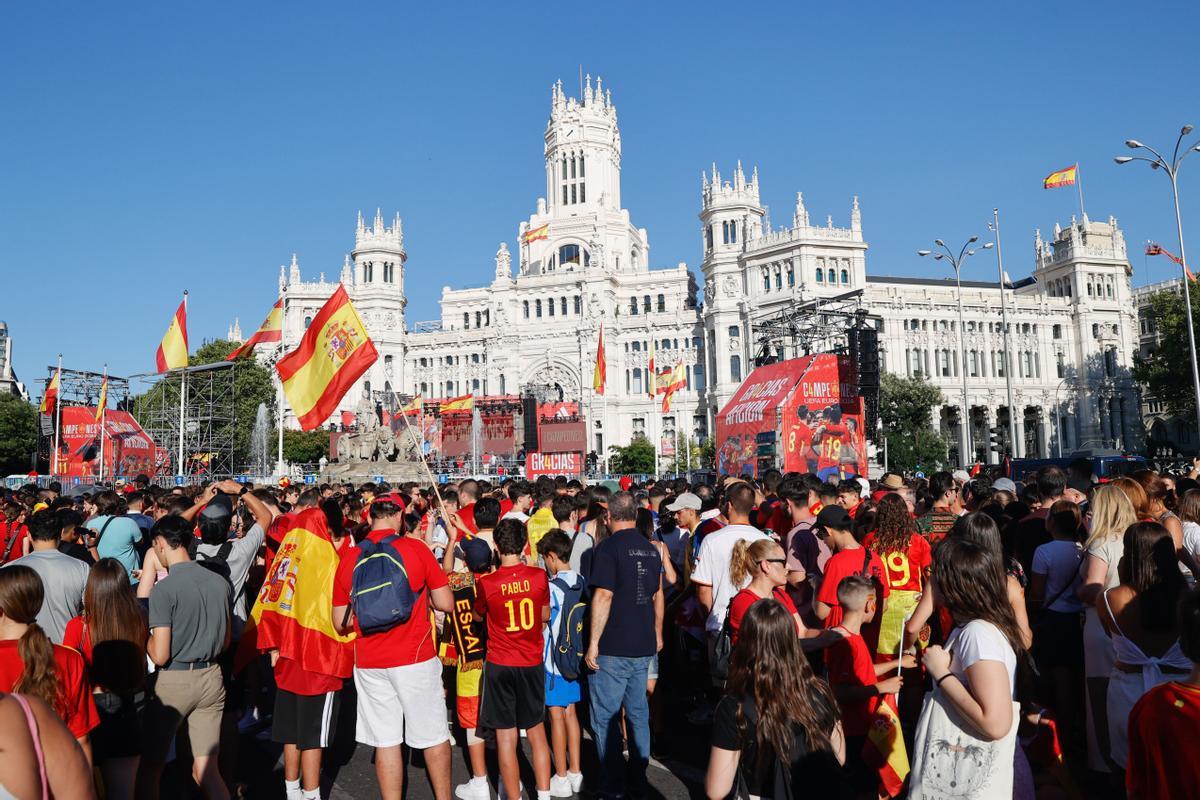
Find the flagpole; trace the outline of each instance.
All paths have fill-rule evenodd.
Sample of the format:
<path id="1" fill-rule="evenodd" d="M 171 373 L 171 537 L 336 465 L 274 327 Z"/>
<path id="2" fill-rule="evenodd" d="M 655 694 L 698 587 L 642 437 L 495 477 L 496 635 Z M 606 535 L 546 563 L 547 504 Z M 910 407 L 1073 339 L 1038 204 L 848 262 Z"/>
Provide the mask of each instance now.
<path id="1" fill-rule="evenodd" d="M 281 478 L 285 473 L 285 466 L 283 456 L 283 440 L 285 405 L 285 397 L 282 378 L 277 369 L 273 370 L 276 384 L 277 398 L 277 450 L 276 477 Z M 282 301 L 280 327 L 280 341 L 275 360 L 276 365 L 285 351 L 284 334 L 286 326 L 287 293 L 285 287 L 281 291 Z"/>
<path id="2" fill-rule="evenodd" d="M 1085 215 L 1082 188 L 1081 172 L 1079 168 L 1078 162 L 1076 162 L 1076 183 L 1080 208 L 1081 221 Z"/>
<path id="3" fill-rule="evenodd" d="M 438 500 L 439 509 L 447 528 L 447 534 L 451 533 L 451 524 L 448 513 L 446 511 L 438 488 L 438 484 L 429 466 L 424 454 L 422 445 L 419 457 L 429 479 L 434 492 Z M 412 433 L 412 427 L 409 421 L 407 413 L 401 413 L 410 436 Z M 422 428 L 423 426 L 423 404 L 422 406 Z"/>
<path id="4" fill-rule="evenodd" d="M 184 422 L 187 384 L 186 364 L 181 372 L 180 400 L 179 411 L 178 456 L 178 474 L 181 476 L 185 474 L 184 467 Z M 183 293 L 184 318 L 186 321 L 187 309 L 188 291 L 185 289 Z"/>
<path id="5" fill-rule="evenodd" d="M 54 448 L 51 469 L 52 475 L 57 475 L 59 468 L 60 439 L 61 425 L 61 384 L 62 354 L 58 353 L 58 365 L 56 374 L 59 381 L 59 386 L 56 391 L 55 402 Z"/>
<path id="6" fill-rule="evenodd" d="M 101 404 L 99 411 L 99 433 L 100 441 L 99 464 L 99 481 L 103 482 L 104 476 L 104 468 L 105 446 L 104 439 L 106 404 L 106 392 L 102 391 L 99 400 Z M 107 364 L 105 364 L 103 369 L 102 390 L 106 386 L 107 378 Z"/>

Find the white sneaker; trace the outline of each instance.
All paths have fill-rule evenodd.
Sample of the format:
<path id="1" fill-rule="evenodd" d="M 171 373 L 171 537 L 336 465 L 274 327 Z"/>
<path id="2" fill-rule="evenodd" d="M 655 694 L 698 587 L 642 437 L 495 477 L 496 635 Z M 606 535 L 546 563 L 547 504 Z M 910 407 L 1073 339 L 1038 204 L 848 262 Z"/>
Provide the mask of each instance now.
<path id="1" fill-rule="evenodd" d="M 571 797 L 576 793 L 569 776 L 565 776 L 553 775 L 550 781 L 549 790 L 551 797 L 560 798 L 566 798 Z"/>
<path id="2" fill-rule="evenodd" d="M 567 778 L 570 783 L 573 793 L 579 793 L 583 786 L 584 779 L 581 772 L 577 773 L 567 772 Z"/>
<path id="3" fill-rule="evenodd" d="M 459 785 L 455 787 L 455 795 L 462 800 L 491 800 L 490 790 L 486 778 L 480 779 L 473 778 L 467 782 Z M 501 800 L 503 800 L 503 794 L 501 794 Z"/>

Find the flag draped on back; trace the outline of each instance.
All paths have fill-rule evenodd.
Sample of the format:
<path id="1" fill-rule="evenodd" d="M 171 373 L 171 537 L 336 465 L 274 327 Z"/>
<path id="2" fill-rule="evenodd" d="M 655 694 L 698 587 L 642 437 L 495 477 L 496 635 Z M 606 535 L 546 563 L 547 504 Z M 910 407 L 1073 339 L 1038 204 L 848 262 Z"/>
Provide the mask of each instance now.
<path id="1" fill-rule="evenodd" d="M 606 382 L 606 357 L 604 344 L 603 325 L 601 324 L 599 331 L 596 360 L 593 379 L 593 388 L 596 394 L 601 395 L 605 394 Z"/>
<path id="2" fill-rule="evenodd" d="M 95 416 L 96 421 L 101 421 L 104 415 L 107 402 L 108 386 L 108 379 L 105 375 L 100 388 L 99 395 Z"/>
<path id="3" fill-rule="evenodd" d="M 336 409 L 343 396 L 378 358 L 378 353 L 343 286 L 339 286 L 315 317 L 295 350 L 283 357 L 276 366 L 282 382 L 284 392 L 303 430 L 312 430 L 320 426 Z"/>
<path id="4" fill-rule="evenodd" d="M 878 772 L 881 792 L 890 797 L 898 796 L 911 769 L 898 715 L 894 706 L 894 697 L 889 695 L 879 699 L 862 751 L 863 762 Z"/>
<path id="5" fill-rule="evenodd" d="M 254 334 L 228 356 L 226 360 L 235 360 L 243 355 L 251 353 L 256 344 L 282 341 L 283 313 L 283 301 L 281 297 L 272 308 L 267 317 Z"/>
<path id="6" fill-rule="evenodd" d="M 469 412 L 474 410 L 473 394 L 466 395 L 452 398 L 442 401 L 440 408 L 441 413 L 462 411 Z"/>
<path id="7" fill-rule="evenodd" d="M 54 374 L 49 383 L 43 395 L 39 409 L 39 413 L 53 416 L 56 409 L 60 387 L 61 379 L 61 367 Z"/>
<path id="8" fill-rule="evenodd" d="M 156 356 L 156 370 L 160 372 L 188 366 L 187 307 L 186 298 L 179 304 L 166 333 L 157 349 Z"/>
<path id="9" fill-rule="evenodd" d="M 353 648 L 348 646 L 355 634 L 341 635 L 334 630 L 331 615 L 334 578 L 340 559 L 332 544 L 325 515 L 320 509 L 306 509 L 295 514 L 274 559 L 251 612 L 251 621 L 243 635 L 242 642 L 251 641 L 258 651 L 279 650 L 280 656 L 296 662 L 304 670 L 344 678 L 352 674 Z"/>
<path id="10" fill-rule="evenodd" d="M 1044 179 L 1044 189 L 1057 188 L 1067 186 L 1075 185 L 1077 179 L 1078 163 L 1070 167 L 1053 172 Z"/>

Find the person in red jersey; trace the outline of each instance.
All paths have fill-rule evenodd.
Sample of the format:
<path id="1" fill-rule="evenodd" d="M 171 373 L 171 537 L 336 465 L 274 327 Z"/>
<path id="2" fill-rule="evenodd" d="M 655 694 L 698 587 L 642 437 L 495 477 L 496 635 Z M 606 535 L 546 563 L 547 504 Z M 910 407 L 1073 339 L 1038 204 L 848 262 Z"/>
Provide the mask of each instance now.
<path id="1" fill-rule="evenodd" d="M 363 635 L 350 609 L 354 569 L 361 549 L 356 545 L 343 548 L 334 581 L 332 619 L 341 632 L 356 630 L 354 680 L 357 691 L 356 741 L 375 748 L 375 768 L 381 796 L 387 800 L 399 800 L 404 790 L 404 763 L 400 745 L 422 750 L 436 800 L 448 800 L 451 794 L 451 746 L 444 700 L 441 663 L 437 656 L 435 632 L 429 607 L 448 613 L 453 611 L 453 594 L 429 547 L 420 538 L 403 536 L 393 542 L 416 598 L 409 619 L 385 630 Z M 376 543 L 403 530 L 403 509 L 393 501 L 379 498 L 369 508 L 373 529 L 366 538 Z"/>
<path id="2" fill-rule="evenodd" d="M 822 411 L 822 422 L 813 435 L 813 447 L 817 454 L 817 476 L 823 480 L 828 480 L 832 477 L 841 478 L 840 469 L 842 461 L 842 449 L 843 441 L 847 435 L 847 429 L 842 423 L 842 413 L 840 407 L 831 405 Z"/>
<path id="3" fill-rule="evenodd" d="M 539 800 L 548 800 L 550 783 L 550 754 L 543 723 L 545 712 L 545 683 L 543 663 L 543 630 L 550 617 L 550 597 L 548 579 L 543 570 L 521 563 L 528 537 L 524 525 L 519 521 L 511 518 L 500 521 L 494 532 L 494 540 L 501 560 L 497 571 L 478 577 L 475 616 L 487 622 L 487 649 L 482 680 L 479 725 L 496 731 L 501 777 L 509 800 L 520 800 L 521 788 L 517 756 L 518 730 L 525 730 L 532 749 L 534 771 Z"/>
<path id="4" fill-rule="evenodd" d="M 823 579 L 814 601 L 814 612 L 819 619 L 823 620 L 826 628 L 834 628 L 842 623 L 842 611 L 838 599 L 837 588 L 843 578 L 853 575 L 859 575 L 871 579 L 876 586 L 877 606 L 881 605 L 889 593 L 883 563 L 877 554 L 862 546 L 855 538 L 853 531 L 853 522 L 845 509 L 835 504 L 822 509 L 813 528 L 818 535 L 824 537 L 835 553 L 826 564 Z M 873 653 L 879 641 L 879 624 L 877 620 L 863 625 L 863 636 Z"/>
<path id="5" fill-rule="evenodd" d="M 864 538 L 863 546 L 879 554 L 885 568 L 885 583 L 889 591 L 888 603 L 879 615 L 880 623 L 880 635 L 876 649 L 877 657 L 886 660 L 898 651 L 903 634 L 904 621 L 911 616 L 921 596 L 926 579 L 932 566 L 932 550 L 928 540 L 918 533 L 914 521 L 901 497 L 895 493 L 882 496 L 877 506 L 876 529 Z"/>
<path id="6" fill-rule="evenodd" d="M 461 482 L 458 487 L 459 511 L 451 518 L 456 530 L 454 535 L 455 539 L 465 533 L 475 534 L 478 530 L 474 514 L 475 506 L 479 493 L 479 485 L 477 481 L 470 479 Z"/>
<path id="7" fill-rule="evenodd" d="M 1130 800 L 1174 800 L 1200 791 L 1200 759 L 1196 758 L 1196 743 L 1200 738 L 1200 588 L 1188 592 L 1179 603 L 1179 649 L 1193 664 L 1191 672 L 1177 680 L 1156 686 L 1139 699 L 1130 712 L 1128 727 L 1129 750 L 1126 768 L 1126 786 Z"/>
<path id="8" fill-rule="evenodd" d="M 17 502 L 10 501 L 3 506 L 3 518 L 0 522 L 0 564 L 6 564 L 27 554 L 30 548 L 28 528 L 25 524 L 25 508 Z"/>

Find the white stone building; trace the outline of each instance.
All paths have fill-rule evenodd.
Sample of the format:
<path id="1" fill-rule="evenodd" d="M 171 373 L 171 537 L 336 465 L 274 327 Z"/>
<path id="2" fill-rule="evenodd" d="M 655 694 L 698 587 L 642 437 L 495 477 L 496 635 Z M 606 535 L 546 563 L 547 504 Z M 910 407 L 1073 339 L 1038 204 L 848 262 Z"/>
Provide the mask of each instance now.
<path id="1" fill-rule="evenodd" d="M 13 369 L 12 349 L 13 341 L 6 323 L 0 320 L 0 392 L 16 395 L 25 400 L 29 399 L 28 393 L 24 384 L 19 381 Z"/>
<path id="2" fill-rule="evenodd" d="M 405 281 L 432 279 L 419 258 L 409 265 L 400 215 L 358 222 L 354 245 L 339 274 L 379 350 L 380 359 L 363 378 L 371 389 L 441 398 L 465 394 L 514 395 L 530 385 L 556 386 L 564 400 L 581 399 L 594 451 L 628 442 L 634 434 L 684 430 L 701 437 L 714 429 L 712 417 L 753 367 L 756 323 L 800 301 L 862 289 L 864 305 L 880 334 L 881 367 L 900 375 L 924 375 L 944 390 L 945 402 L 932 421 L 958 442 L 963 372 L 967 374 L 971 446 L 976 458 L 988 458 L 987 429 L 1007 418 L 1004 369 L 1013 375 L 1019 455 L 1051 455 L 1058 449 L 1140 448 L 1141 428 L 1136 390 L 1127 374 L 1136 345 L 1137 321 L 1123 236 L 1112 217 L 1106 222 L 1074 221 L 1047 243 L 1037 234 L 1032 264 L 1036 283 L 1008 293 L 1012 353 L 1004 365 L 998 283 L 963 281 L 966 359 L 962 358 L 955 285 L 944 275 L 902 278 L 868 274 L 859 199 L 852 200 L 849 227 L 814 225 L 799 193 L 791 225 L 773 230 L 760 197 L 757 169 L 747 179 L 740 162 L 728 181 L 715 168 L 703 175 L 700 210 L 704 303 L 687 264 L 651 269 L 649 236 L 621 205 L 621 139 L 611 94 L 589 78 L 581 100 L 565 96 L 560 83 L 552 86 L 550 115 L 544 135 L 546 194 L 516 227 L 513 248 L 500 242 L 490 283 L 474 288 L 443 288 L 438 321 L 410 323 L 406 318 Z M 289 269 L 280 268 L 280 289 L 286 293 L 284 344 L 292 348 L 337 282 L 303 280 L 295 257 Z M 689 383 L 661 421 L 647 393 L 647 357 L 653 342 L 659 370 L 683 362 Z M 609 386 L 604 399 L 591 390 L 599 325 L 604 324 Z M 1022 260 L 1009 256 L 1008 271 L 1019 273 Z M 342 404 L 352 410 L 359 393 L 352 390 Z"/>

